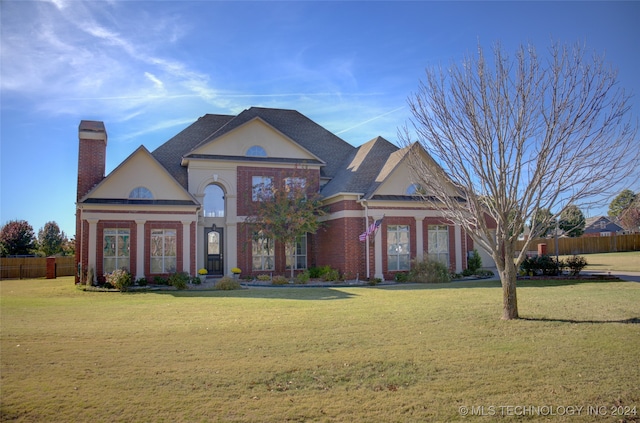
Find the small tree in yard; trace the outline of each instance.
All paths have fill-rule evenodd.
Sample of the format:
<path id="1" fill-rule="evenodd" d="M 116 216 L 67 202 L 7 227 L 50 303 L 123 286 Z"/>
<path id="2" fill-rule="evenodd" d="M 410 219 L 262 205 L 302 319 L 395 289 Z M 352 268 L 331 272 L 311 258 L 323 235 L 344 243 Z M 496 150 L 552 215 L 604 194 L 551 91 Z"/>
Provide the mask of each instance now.
<path id="1" fill-rule="evenodd" d="M 320 223 L 318 218 L 324 214 L 321 205 L 318 194 L 307 189 L 305 184 L 301 178 L 287 178 L 291 182 L 280 188 L 270 186 L 254 187 L 255 200 L 253 210 L 246 220 L 253 228 L 253 240 L 271 238 L 291 247 L 291 279 L 294 279 L 294 259 L 296 239 L 308 233 L 315 233 L 319 229 Z"/>
<path id="2" fill-rule="evenodd" d="M 410 98 L 412 131 L 407 127 L 400 135 L 401 141 L 408 148 L 413 182 L 425 188 L 424 200 L 429 207 L 440 209 L 445 217 L 458 224 L 473 238 L 475 244 L 490 252 L 499 272 L 503 293 L 502 319 L 519 318 L 516 291 L 517 269 L 525 258 L 532 241 L 553 217 L 541 219 L 540 225 L 535 225 L 520 249 L 516 251 L 516 242 L 526 222 L 536 222 L 542 209 L 553 210 L 559 216 L 570 204 L 583 205 L 591 204 L 630 175 L 638 166 L 640 155 L 637 137 L 637 124 L 628 119 L 629 96 L 617 87 L 616 72 L 607 67 L 599 57 L 587 58 L 580 47 L 569 48 L 555 44 L 549 50 L 548 59 L 542 60 L 532 46 L 520 47 L 511 60 L 499 45 L 494 48 L 492 65 L 480 46 L 476 56 L 448 69 L 429 69 L 416 94 Z"/>

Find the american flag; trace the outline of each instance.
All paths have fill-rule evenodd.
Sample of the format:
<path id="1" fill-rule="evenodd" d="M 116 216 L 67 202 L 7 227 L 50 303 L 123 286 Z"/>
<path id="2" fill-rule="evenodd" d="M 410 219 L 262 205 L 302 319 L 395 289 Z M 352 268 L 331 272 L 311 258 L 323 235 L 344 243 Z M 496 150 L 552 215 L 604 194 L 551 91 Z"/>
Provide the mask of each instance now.
<path id="1" fill-rule="evenodd" d="M 379 219 L 372 223 L 367 229 L 367 230 L 360 235 L 359 238 L 360 241 L 363 242 L 367 239 L 367 237 L 375 233 L 380 226 L 383 219 Z"/>

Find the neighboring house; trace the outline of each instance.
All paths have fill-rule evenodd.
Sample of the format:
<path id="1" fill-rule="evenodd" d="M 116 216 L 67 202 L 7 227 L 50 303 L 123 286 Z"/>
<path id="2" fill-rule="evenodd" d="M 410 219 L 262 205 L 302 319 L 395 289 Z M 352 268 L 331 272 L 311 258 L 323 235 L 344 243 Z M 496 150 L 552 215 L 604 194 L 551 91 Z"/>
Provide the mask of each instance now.
<path id="1" fill-rule="evenodd" d="M 585 230 L 583 235 L 584 237 L 603 236 L 611 236 L 617 234 L 621 234 L 625 231 L 621 226 L 611 221 L 608 217 L 604 216 L 596 216 L 598 217 L 587 218 L 585 222 Z"/>
<path id="2" fill-rule="evenodd" d="M 243 274 L 284 273 L 293 265 L 296 270 L 329 264 L 350 278 L 378 277 L 391 280 L 397 271 L 409 270 L 411 259 L 427 256 L 443 261 L 453 271 L 459 272 L 466 268 L 467 253 L 473 249 L 472 241 L 459 226 L 443 218 L 438 210 L 424 208 L 411 180 L 406 160 L 407 148 L 401 149 L 379 136 L 358 147 L 354 147 L 295 110 L 251 108 L 235 116 L 206 114 L 151 153 L 142 145 L 105 177 L 107 134 L 103 122 L 81 121 L 79 131 L 76 255 L 81 275 L 91 268 L 97 279 L 117 268 L 127 268 L 135 278 L 148 278 L 183 271 L 195 276 L 199 268 L 206 268 L 211 275 L 228 275 L 233 267 L 241 268 Z M 245 221 L 251 202 L 258 198 L 254 189 L 270 185 L 281 187 L 293 180 L 320 194 L 328 211 L 320 231 L 297 239 L 293 264 L 285 246 L 271 240 L 252 241 L 252 229 Z M 358 236 L 379 218 L 382 223 L 370 242 L 361 242 Z"/>

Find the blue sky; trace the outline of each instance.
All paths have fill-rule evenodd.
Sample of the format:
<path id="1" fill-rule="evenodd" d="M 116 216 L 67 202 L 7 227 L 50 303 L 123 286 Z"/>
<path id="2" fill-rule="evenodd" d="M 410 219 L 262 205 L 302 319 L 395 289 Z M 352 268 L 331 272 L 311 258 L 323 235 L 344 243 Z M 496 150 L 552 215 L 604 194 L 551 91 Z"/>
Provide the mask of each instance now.
<path id="1" fill-rule="evenodd" d="M 1 1 L 0 137 L 1 183 L 0 224 L 16 219 L 28 220 L 36 232 L 48 221 L 56 221 L 69 236 L 74 235 L 78 123 L 83 119 L 104 121 L 108 132 L 107 174 L 141 144 L 151 151 L 205 113 L 234 114 L 252 106 L 296 109 L 356 146 L 380 135 L 396 143 L 398 128 L 408 120 L 407 97 L 416 90 L 427 66 L 447 65 L 473 53 L 479 43 L 488 48 L 497 40 L 510 52 L 521 43 L 532 42 L 543 55 L 552 39 L 563 43 L 581 42 L 619 69 L 619 84 L 635 94 L 632 105 L 635 116 L 640 116 L 640 2 L 402 2 L 328 1 L 324 2 L 124 1 Z M 587 215 L 606 213 L 605 209 L 585 211 Z M 638 182 L 631 189 L 640 191 Z"/>

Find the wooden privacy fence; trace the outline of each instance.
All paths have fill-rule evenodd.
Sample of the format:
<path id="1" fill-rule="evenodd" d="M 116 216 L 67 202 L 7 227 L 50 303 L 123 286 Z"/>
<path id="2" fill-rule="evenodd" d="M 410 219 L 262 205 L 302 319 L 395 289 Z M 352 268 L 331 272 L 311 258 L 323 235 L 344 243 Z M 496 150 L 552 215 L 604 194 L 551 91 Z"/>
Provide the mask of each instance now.
<path id="1" fill-rule="evenodd" d="M 640 251 L 640 233 L 635 234 L 619 235 L 596 237 L 562 238 L 558 238 L 558 255 L 566 255 L 617 252 L 630 251 Z M 556 255 L 556 240 L 553 238 L 535 238 L 527 249 L 531 251 L 538 251 L 538 244 L 546 244 L 547 255 Z M 518 241 L 516 248 L 521 249 L 525 241 Z"/>
<path id="2" fill-rule="evenodd" d="M 0 259 L 0 279 L 22 279 L 46 277 L 47 263 L 47 258 L 43 257 L 34 257 L 6 258 L 4 257 Z M 64 256 L 62 257 L 55 257 L 55 276 L 73 276 L 76 274 L 75 267 L 75 256 Z"/>

